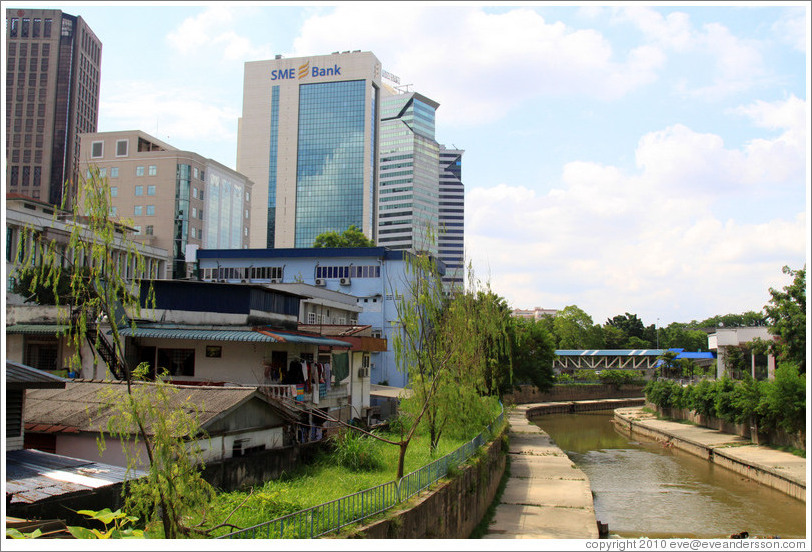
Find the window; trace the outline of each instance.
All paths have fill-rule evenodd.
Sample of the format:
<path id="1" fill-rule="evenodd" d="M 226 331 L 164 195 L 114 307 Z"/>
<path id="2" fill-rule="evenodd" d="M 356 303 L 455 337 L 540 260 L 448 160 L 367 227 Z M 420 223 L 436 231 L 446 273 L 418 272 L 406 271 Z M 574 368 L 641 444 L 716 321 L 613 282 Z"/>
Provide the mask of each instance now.
<path id="1" fill-rule="evenodd" d="M 197 209 L 194 207 L 192 207 L 192 218 L 197 218 Z"/>
<path id="2" fill-rule="evenodd" d="M 155 165 L 150 165 L 148 169 L 148 172 L 149 176 L 156 176 L 157 174 L 157 166 Z"/>
<path id="3" fill-rule="evenodd" d="M 193 170 L 193 174 L 194 178 L 198 178 L 199 174 L 198 168 L 194 167 Z"/>
<path id="4" fill-rule="evenodd" d="M 145 228 L 145 234 L 148 235 L 153 235 L 154 233 L 154 226 L 152 225 L 147 225 Z"/>
<path id="5" fill-rule="evenodd" d="M 307 323 L 312 325 L 316 323 L 316 314 L 310 311 L 307 315 Z"/>
<path id="6" fill-rule="evenodd" d="M 199 192 L 199 199 L 202 200 L 204 199 L 204 193 L 202 189 Z"/>
<path id="7" fill-rule="evenodd" d="M 110 216 L 117 216 L 117 207 L 113 206 L 111 206 L 109 212 Z"/>
<path id="8" fill-rule="evenodd" d="M 107 169 L 105 168 L 100 168 L 99 171 L 99 177 L 101 178 L 105 178 L 107 175 Z"/>
<path id="9" fill-rule="evenodd" d="M 196 238 L 196 228 L 192 227 L 191 230 L 191 236 L 192 238 Z"/>
<path id="10" fill-rule="evenodd" d="M 117 186 L 112 186 L 111 185 L 110 190 L 111 197 L 118 197 L 118 190 Z"/>
<path id="11" fill-rule="evenodd" d="M 135 196 L 143 196 L 143 185 L 136 185 L 135 188 L 134 192 Z"/>
<path id="12" fill-rule="evenodd" d="M 156 193 L 156 186 L 154 185 L 149 185 L 147 188 L 147 195 L 152 196 L 154 196 Z"/>
<path id="13" fill-rule="evenodd" d="M 250 192 L 246 191 L 245 194 L 245 198 L 246 202 L 250 202 Z"/>
<path id="14" fill-rule="evenodd" d="M 198 189 L 195 187 L 193 187 L 192 190 L 192 197 L 196 199 L 198 198 Z"/>
<path id="15" fill-rule="evenodd" d="M 200 180 L 205 180 L 205 174 L 203 170 L 201 170 L 200 173 Z"/>
<path id="16" fill-rule="evenodd" d="M 126 157 L 128 154 L 128 140 L 117 140 L 116 145 L 116 157 Z"/>
<path id="17" fill-rule="evenodd" d="M 134 206 L 134 216 L 141 216 L 143 213 L 143 207 L 139 205 L 135 205 L 137 206 Z"/>
<path id="18" fill-rule="evenodd" d="M 137 235 L 140 235 L 141 233 L 141 226 L 139 225 L 134 225 L 133 228 L 135 232 L 133 232 Z"/>
<path id="19" fill-rule="evenodd" d="M 195 353 L 195 349 L 158 349 L 157 362 L 159 368 L 165 368 L 171 376 L 194 376 Z"/>
<path id="20" fill-rule="evenodd" d="M 149 216 L 154 216 L 155 214 L 155 206 L 153 205 L 147 205 L 146 208 L 146 215 Z"/>
<path id="21" fill-rule="evenodd" d="M 249 218 L 249 211 L 246 209 L 244 213 L 244 218 L 247 219 Z"/>
<path id="22" fill-rule="evenodd" d="M 201 209 L 198 214 L 199 214 L 199 217 L 197 217 L 201 220 L 203 220 L 203 210 Z"/>
<path id="23" fill-rule="evenodd" d="M 137 166 L 136 169 L 136 176 L 143 176 L 144 174 L 144 167 L 142 166 Z"/>
<path id="24" fill-rule="evenodd" d="M 117 167 L 112 167 L 110 173 L 110 177 L 113 178 L 118 178 L 119 176 L 119 168 Z"/>
<path id="25" fill-rule="evenodd" d="M 103 145 L 104 145 L 103 141 L 95 141 L 97 142 L 92 142 L 91 147 L 91 158 L 103 158 Z"/>

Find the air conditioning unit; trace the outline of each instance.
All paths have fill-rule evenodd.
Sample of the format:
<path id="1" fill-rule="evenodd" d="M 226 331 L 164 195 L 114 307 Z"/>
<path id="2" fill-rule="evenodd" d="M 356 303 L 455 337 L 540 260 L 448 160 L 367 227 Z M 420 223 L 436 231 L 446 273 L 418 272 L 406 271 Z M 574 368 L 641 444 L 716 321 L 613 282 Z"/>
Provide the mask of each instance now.
<path id="1" fill-rule="evenodd" d="M 351 283 L 351 279 L 349 278 L 340 278 L 339 283 L 343 286 L 349 286 Z"/>
<path id="2" fill-rule="evenodd" d="M 281 279 L 279 278 L 271 278 L 269 281 L 269 283 L 273 284 L 277 284 L 281 283 Z"/>
<path id="3" fill-rule="evenodd" d="M 368 378 L 369 376 L 369 368 L 367 367 L 363 367 L 358 369 L 358 377 L 361 378 Z"/>
<path id="4" fill-rule="evenodd" d="M 325 286 L 326 284 L 326 283 L 325 279 L 321 278 L 316 278 L 315 281 L 315 285 L 318 286 Z"/>

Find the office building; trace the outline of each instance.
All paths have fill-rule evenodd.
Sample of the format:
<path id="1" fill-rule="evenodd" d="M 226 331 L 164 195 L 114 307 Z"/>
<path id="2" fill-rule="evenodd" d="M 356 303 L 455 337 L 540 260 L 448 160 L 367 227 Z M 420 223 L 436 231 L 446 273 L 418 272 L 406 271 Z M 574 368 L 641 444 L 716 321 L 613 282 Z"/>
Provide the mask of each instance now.
<path id="1" fill-rule="evenodd" d="M 251 248 L 310 247 L 317 235 L 327 231 L 342 232 L 354 224 L 369 238 L 375 239 L 376 197 L 378 165 L 377 150 L 381 64 L 372 53 L 358 51 L 288 59 L 278 56 L 272 60 L 245 63 L 243 110 L 238 129 L 237 170 L 255 183 L 252 205 Z"/>
<path id="2" fill-rule="evenodd" d="M 99 176 L 108 180 L 111 190 L 113 215 L 132 224 L 136 231 L 135 240 L 168 250 L 172 258 L 171 273 L 160 276 L 167 278 L 184 278 L 190 276 L 195 252 L 198 248 L 213 248 L 230 249 L 247 247 L 250 239 L 250 208 L 253 183 L 246 177 L 213 160 L 192 152 L 180 150 L 141 131 L 121 131 L 85 134 L 80 137 L 83 156 L 81 167 L 84 176 L 89 176 L 91 167 L 98 167 Z"/>
<path id="3" fill-rule="evenodd" d="M 448 293 L 453 288 L 461 289 L 465 283 L 464 220 L 464 187 L 461 174 L 463 149 L 449 149 L 441 145 L 439 151 L 439 165 L 440 169 L 439 186 L 439 213 L 438 256 L 446 266 L 446 273 L 443 278 L 444 286 Z"/>
<path id="4" fill-rule="evenodd" d="M 438 248 L 437 234 L 439 229 L 438 209 L 439 203 L 439 146 L 435 139 L 435 112 L 440 104 L 416 92 L 398 93 L 385 86 L 384 91 L 392 90 L 389 95 L 384 95 L 381 102 L 379 195 L 377 244 L 390 248 L 429 252 L 436 255 Z M 435 233 L 434 238 L 427 235 L 428 231 Z"/>
<path id="5" fill-rule="evenodd" d="M 79 133 L 96 132 L 98 121 L 102 44 L 82 18 L 64 13 L 59 10 L 8 8 L 6 36 L 7 75 L 6 90 L 6 192 L 19 194 L 60 206 L 63 198 L 63 184 L 76 181 L 80 154 Z M 68 202 L 73 196 L 69 186 Z"/>

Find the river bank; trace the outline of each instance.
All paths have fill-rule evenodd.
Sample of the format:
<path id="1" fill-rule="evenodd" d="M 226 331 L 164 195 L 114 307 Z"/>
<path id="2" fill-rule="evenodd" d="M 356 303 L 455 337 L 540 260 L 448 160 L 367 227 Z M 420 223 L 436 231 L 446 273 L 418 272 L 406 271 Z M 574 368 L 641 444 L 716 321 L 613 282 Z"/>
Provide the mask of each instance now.
<path id="1" fill-rule="evenodd" d="M 614 415 L 614 421 L 617 427 L 630 435 L 637 435 L 656 440 L 667 446 L 672 446 L 700 457 L 752 480 L 775 489 L 804 502 L 806 501 L 806 459 L 791 454 L 755 444 L 745 438 L 702 427 L 656 419 L 655 415 L 645 411 L 640 407 L 616 408 Z"/>

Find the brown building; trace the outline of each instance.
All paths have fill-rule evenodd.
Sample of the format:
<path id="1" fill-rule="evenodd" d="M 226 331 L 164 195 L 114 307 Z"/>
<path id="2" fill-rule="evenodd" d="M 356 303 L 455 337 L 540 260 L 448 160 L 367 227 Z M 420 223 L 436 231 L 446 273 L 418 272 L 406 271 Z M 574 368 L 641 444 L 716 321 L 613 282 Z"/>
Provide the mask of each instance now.
<path id="1" fill-rule="evenodd" d="M 171 271 L 166 278 L 189 278 L 196 249 L 240 249 L 248 247 L 250 234 L 250 198 L 253 184 L 247 177 L 213 160 L 192 152 L 180 150 L 141 131 L 132 130 L 83 134 L 81 138 L 82 159 L 80 166 L 83 176 L 88 178 L 90 167 L 99 167 L 99 176 L 106 179 L 111 189 L 112 215 L 136 230 L 135 239 L 145 244 L 167 250 L 172 260 Z"/>
<path id="2" fill-rule="evenodd" d="M 6 99 L 6 193 L 16 193 L 58 205 L 62 202 L 63 184 L 76 181 L 80 151 L 79 133 L 97 131 L 98 119 L 102 44 L 82 18 L 57 10 L 8 8 L 6 36 L 7 70 Z"/>

